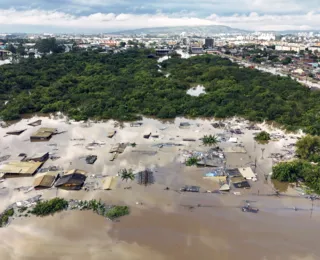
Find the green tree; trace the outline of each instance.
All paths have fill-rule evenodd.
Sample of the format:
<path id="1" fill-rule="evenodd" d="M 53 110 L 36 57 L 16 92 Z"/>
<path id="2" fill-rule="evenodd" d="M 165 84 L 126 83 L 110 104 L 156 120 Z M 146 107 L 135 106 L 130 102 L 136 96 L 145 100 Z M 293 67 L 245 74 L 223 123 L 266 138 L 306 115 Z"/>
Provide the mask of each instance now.
<path id="1" fill-rule="evenodd" d="M 318 162 L 320 161 L 320 137 L 318 136 L 313 136 L 307 135 L 299 140 L 296 144 L 296 153 L 299 157 L 299 158 L 311 161 Z"/>
<path id="2" fill-rule="evenodd" d="M 16 54 L 17 50 L 12 44 L 9 44 L 8 48 L 6 49 L 9 51 L 14 54 Z"/>

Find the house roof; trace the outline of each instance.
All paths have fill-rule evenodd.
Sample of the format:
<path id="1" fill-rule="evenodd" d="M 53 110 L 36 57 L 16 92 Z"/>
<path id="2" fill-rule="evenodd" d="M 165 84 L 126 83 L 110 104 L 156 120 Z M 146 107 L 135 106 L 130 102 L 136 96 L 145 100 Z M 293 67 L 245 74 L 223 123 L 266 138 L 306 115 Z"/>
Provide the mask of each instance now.
<path id="1" fill-rule="evenodd" d="M 37 170 L 37 169 L 41 167 L 42 163 L 43 162 L 32 162 L 12 161 L 0 166 L 0 172 L 4 173 L 19 174 L 34 174 Z"/>
<path id="2" fill-rule="evenodd" d="M 36 178 L 35 179 L 33 185 L 35 187 L 39 186 L 44 187 L 50 187 L 52 186 L 55 179 L 55 176 L 51 175 L 42 175 L 44 176 L 40 176 Z"/>
<path id="3" fill-rule="evenodd" d="M 86 176 L 82 174 L 77 173 L 73 173 L 73 174 L 64 175 L 59 179 L 58 180 L 55 185 L 56 187 L 61 186 L 68 184 L 78 185 L 82 185 L 86 179 Z"/>
<path id="4" fill-rule="evenodd" d="M 65 174 L 65 175 L 76 174 L 74 173 L 79 174 L 85 175 L 88 173 L 86 171 L 78 169 L 74 169 L 67 171 Z"/>
<path id="5" fill-rule="evenodd" d="M 117 178 L 112 176 L 109 176 L 105 178 L 103 182 L 103 187 L 101 187 L 105 190 L 107 190 L 114 189 L 117 183 Z"/>
<path id="6" fill-rule="evenodd" d="M 36 132 L 31 135 L 31 137 L 47 138 L 51 136 L 54 132 L 56 132 L 57 129 L 53 128 L 49 128 L 41 127 L 43 128 L 39 128 Z"/>

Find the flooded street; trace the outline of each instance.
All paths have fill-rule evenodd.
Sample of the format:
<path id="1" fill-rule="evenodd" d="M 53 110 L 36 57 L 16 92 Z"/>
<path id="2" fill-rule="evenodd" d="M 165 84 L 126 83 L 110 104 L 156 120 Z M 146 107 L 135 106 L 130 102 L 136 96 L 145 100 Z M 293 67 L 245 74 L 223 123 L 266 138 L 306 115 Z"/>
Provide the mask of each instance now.
<path id="1" fill-rule="evenodd" d="M 10 155 L 9 160 L 16 160 L 21 152 L 30 155 L 39 152 L 50 152 L 51 156 L 60 157 L 53 160 L 49 159 L 42 167 L 57 166 L 66 171 L 74 168 L 85 170 L 90 181 L 101 181 L 89 176 L 96 175 L 116 176 L 121 168 L 132 168 L 135 172 L 149 168 L 154 172 L 155 183 L 147 186 L 138 185 L 136 181 L 123 181 L 118 177 L 116 188 L 111 190 L 103 190 L 98 187 L 89 191 L 69 191 L 53 188 L 45 190 L 33 190 L 27 193 L 13 189 L 23 186 L 32 186 L 34 179 L 39 173 L 32 177 L 6 179 L 0 185 L 0 211 L 4 210 L 9 204 L 41 194 L 45 200 L 57 196 L 68 199 L 100 199 L 110 204 L 129 205 L 131 214 L 122 218 L 117 222 L 112 222 L 91 212 L 77 211 L 67 211 L 51 216 L 43 218 L 30 217 L 14 219 L 9 226 L 0 229 L 0 259 L 16 260 L 49 259 L 67 260 L 72 259 L 89 260 L 108 259 L 209 259 L 320 259 L 320 251 L 317 240 L 320 217 L 320 206 L 318 201 L 314 202 L 313 209 L 310 201 L 302 197 L 289 187 L 287 192 L 293 196 L 274 197 L 274 188 L 270 180 L 265 180 L 265 176 L 271 172 L 273 162 L 270 153 L 280 152 L 283 147 L 296 141 L 295 135 L 270 142 L 266 145 L 257 144 L 253 140 L 254 131 L 246 129 L 243 122 L 232 121 L 229 126 L 240 128 L 244 134 L 236 135 L 226 134 L 226 128 L 216 128 L 212 127 L 213 119 L 195 119 L 178 118 L 172 122 L 163 122 L 153 119 L 143 118 L 141 127 L 131 127 L 130 123 L 118 124 L 114 121 L 91 123 L 73 122 L 62 116 L 53 117 L 34 117 L 16 122 L 8 127 L 0 129 L 0 157 Z M 239 194 L 235 196 L 233 189 L 227 194 L 204 193 L 220 188 L 219 183 L 202 177 L 214 168 L 185 167 L 184 163 L 186 151 L 206 152 L 209 148 L 203 145 L 199 139 L 208 134 L 225 135 L 226 140 L 218 144 L 222 149 L 238 146 L 227 139 L 236 136 L 246 153 L 226 153 L 226 168 L 244 167 L 256 163 L 257 182 L 250 182 L 252 188 L 247 190 L 239 189 Z M 30 135 L 41 127 L 52 127 L 63 133 L 53 136 L 49 142 L 30 142 Z M 110 161 L 111 155 L 108 151 L 117 143 L 136 143 L 134 147 L 129 145 L 114 161 Z M 258 214 L 245 213 L 240 210 L 247 199 L 251 204 L 260 209 Z M 197 185 L 201 187 L 200 193 L 180 193 L 179 189 L 185 185 Z M 97 155 L 97 161 L 91 165 L 86 163 L 84 158 L 88 155 Z M 6 135 L 7 131 L 26 129 L 21 135 Z M 31 127 L 26 124 L 42 119 L 41 126 Z M 182 122 L 191 123 L 187 129 L 179 127 Z M 107 134 L 115 129 L 116 133 L 113 138 L 108 138 Z M 158 146 L 167 143 L 182 144 L 178 146 Z M 277 129 L 268 129 L 274 133 L 282 132 Z M 151 133 L 149 140 L 142 136 Z M 195 141 L 184 141 L 193 137 Z M 259 126 L 267 129 L 267 124 Z M 295 212 L 294 207 L 300 208 Z"/>

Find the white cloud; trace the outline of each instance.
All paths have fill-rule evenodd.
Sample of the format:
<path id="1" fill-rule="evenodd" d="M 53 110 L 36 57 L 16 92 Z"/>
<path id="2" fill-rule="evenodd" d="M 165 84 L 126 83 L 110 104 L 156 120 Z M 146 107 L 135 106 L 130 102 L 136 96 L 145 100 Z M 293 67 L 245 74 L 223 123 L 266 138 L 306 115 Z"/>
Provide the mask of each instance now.
<path id="1" fill-rule="evenodd" d="M 46 11 L 37 9 L 31 10 L 0 9 L 0 26 L 17 26 L 19 25 L 30 28 L 37 26 L 46 27 L 46 28 L 55 27 L 61 28 L 61 31 L 76 30 L 87 32 L 91 30 L 98 31 L 96 30 L 107 31 L 118 29 L 123 29 L 152 27 L 175 26 L 208 25 L 218 24 L 221 25 L 227 25 L 236 28 L 255 30 L 284 30 L 307 29 L 320 29 L 320 14 L 316 12 L 309 12 L 304 14 L 282 15 L 261 15 L 256 12 L 253 12 L 247 15 L 242 15 L 236 14 L 228 16 L 222 16 L 213 14 L 206 18 L 197 18 L 191 13 L 183 12 L 168 15 L 160 12 L 155 14 L 129 14 L 123 13 L 119 14 L 109 13 L 103 13 L 99 12 L 84 16 L 79 16 L 57 11 Z M 263 3 L 259 0 L 255 0 L 259 3 Z"/>

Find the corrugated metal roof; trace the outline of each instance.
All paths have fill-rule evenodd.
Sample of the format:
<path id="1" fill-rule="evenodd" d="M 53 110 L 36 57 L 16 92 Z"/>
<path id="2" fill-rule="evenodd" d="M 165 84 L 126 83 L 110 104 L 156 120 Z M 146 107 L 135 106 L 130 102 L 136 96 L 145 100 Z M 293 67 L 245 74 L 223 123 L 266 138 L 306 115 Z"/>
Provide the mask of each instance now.
<path id="1" fill-rule="evenodd" d="M 106 190 L 114 189 L 116 186 L 117 182 L 117 178 L 112 176 L 109 176 L 105 178 L 103 182 L 103 189 Z"/>
<path id="2" fill-rule="evenodd" d="M 12 161 L 0 166 L 0 172 L 6 173 L 17 174 L 34 174 L 37 170 L 37 169 L 41 167 L 42 163 L 43 162 L 34 162 L 32 161 L 28 162 L 16 161 Z"/>
<path id="3" fill-rule="evenodd" d="M 39 186 L 44 187 L 48 187 L 48 188 L 52 186 L 55 179 L 55 176 L 51 175 L 42 175 L 44 176 L 37 177 L 34 181 L 34 182 L 33 186 L 35 187 Z"/>
<path id="4" fill-rule="evenodd" d="M 40 137 L 38 138 L 45 137 L 43 138 L 49 137 L 58 130 L 54 128 L 47 128 L 41 127 L 43 128 L 39 128 L 36 132 L 31 135 L 31 137 Z"/>

